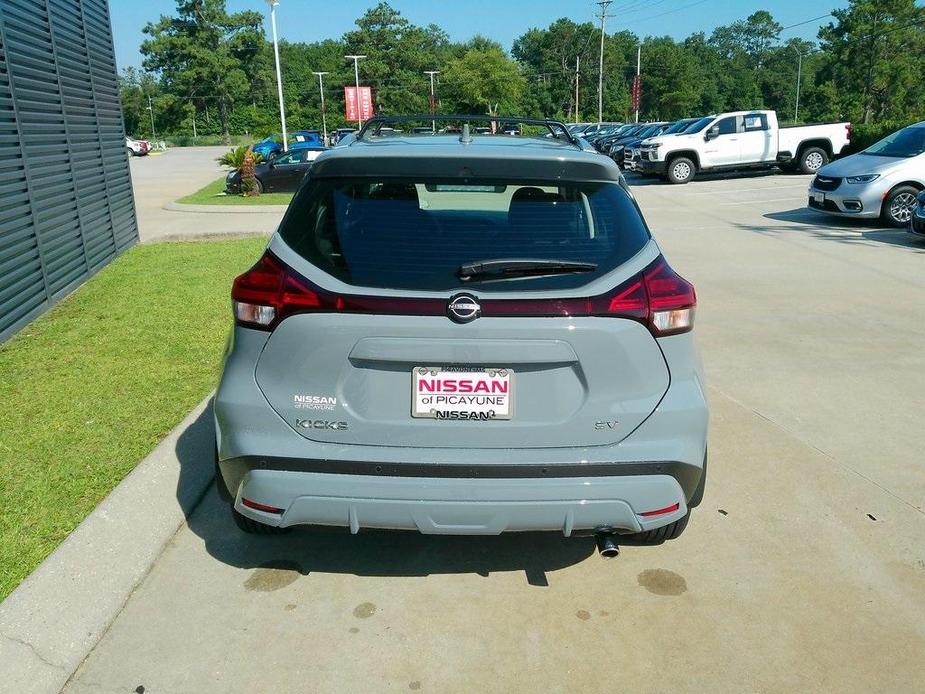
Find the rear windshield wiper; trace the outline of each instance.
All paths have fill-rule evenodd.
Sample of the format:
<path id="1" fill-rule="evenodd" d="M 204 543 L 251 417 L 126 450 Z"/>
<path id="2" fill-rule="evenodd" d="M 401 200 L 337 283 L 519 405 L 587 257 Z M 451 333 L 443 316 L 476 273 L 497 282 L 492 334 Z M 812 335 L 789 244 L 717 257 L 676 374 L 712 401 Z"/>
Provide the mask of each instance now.
<path id="1" fill-rule="evenodd" d="M 523 277 L 586 272 L 594 271 L 598 265 L 594 263 L 547 259 L 494 259 L 477 262 L 467 263 L 460 266 L 457 272 L 459 279 L 463 281 L 469 281 L 476 278 L 489 276 L 510 277 Z"/>

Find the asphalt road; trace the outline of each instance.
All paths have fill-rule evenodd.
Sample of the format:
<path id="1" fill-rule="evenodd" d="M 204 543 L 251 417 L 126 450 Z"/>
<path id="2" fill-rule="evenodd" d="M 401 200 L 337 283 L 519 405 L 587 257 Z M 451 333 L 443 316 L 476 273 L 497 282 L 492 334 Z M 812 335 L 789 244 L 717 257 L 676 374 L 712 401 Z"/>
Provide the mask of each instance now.
<path id="1" fill-rule="evenodd" d="M 696 181 L 683 187 L 637 182 L 638 201 L 673 266 L 695 283 L 699 297 L 697 332 L 708 374 L 711 400 L 710 473 L 705 499 L 681 539 L 655 548 L 626 547 L 613 562 L 599 559 L 590 540 L 543 536 L 452 538 L 389 534 L 296 531 L 282 538 L 251 538 L 238 533 L 212 490 L 190 517 L 68 686 L 70 692 L 194 692 L 263 691 L 822 692 L 920 692 L 925 671 L 925 458 L 921 422 L 925 401 L 925 244 L 894 230 L 833 220 L 804 209 L 807 177 L 776 175 Z M 212 434 L 206 417 L 183 436 L 198 440 Z M 207 459 L 183 459 L 184 469 L 211 464 Z"/>
<path id="2" fill-rule="evenodd" d="M 130 166 L 141 242 L 148 242 L 194 238 L 204 236 L 272 233 L 282 216 L 278 212 L 261 213 L 233 208 L 217 208 L 208 212 L 177 211 L 165 209 L 165 205 L 198 190 L 226 173 L 215 160 L 229 149 L 225 147 L 190 147 L 186 148 L 172 148 L 166 152 L 142 157 L 130 157 Z"/>

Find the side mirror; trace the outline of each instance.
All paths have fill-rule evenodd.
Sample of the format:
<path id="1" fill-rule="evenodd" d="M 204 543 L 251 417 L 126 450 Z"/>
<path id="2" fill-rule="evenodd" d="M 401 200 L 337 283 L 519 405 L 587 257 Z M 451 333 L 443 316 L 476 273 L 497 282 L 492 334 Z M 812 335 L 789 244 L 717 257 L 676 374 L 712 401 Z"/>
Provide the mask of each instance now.
<path id="1" fill-rule="evenodd" d="M 719 135 L 719 126 L 713 126 L 706 132 L 705 139 L 707 141 L 714 139 Z"/>

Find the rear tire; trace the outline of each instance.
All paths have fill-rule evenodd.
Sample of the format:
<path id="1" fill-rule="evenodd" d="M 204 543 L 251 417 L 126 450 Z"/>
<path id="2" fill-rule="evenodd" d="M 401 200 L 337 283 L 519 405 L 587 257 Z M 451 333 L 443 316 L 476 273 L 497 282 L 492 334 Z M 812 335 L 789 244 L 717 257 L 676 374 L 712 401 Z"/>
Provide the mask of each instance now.
<path id="1" fill-rule="evenodd" d="M 701 504 L 704 495 L 707 472 L 708 450 L 705 451 L 702 468 L 702 474 L 699 483 L 687 504 L 689 509 L 695 508 Z"/>
<path id="2" fill-rule="evenodd" d="M 665 526 L 644 532 L 621 535 L 617 538 L 617 543 L 621 545 L 621 540 L 628 541 L 624 544 L 641 545 L 659 545 L 666 541 L 675 539 L 683 533 L 689 521 L 690 515 L 690 510 L 685 516 Z"/>
<path id="3" fill-rule="evenodd" d="M 267 525 L 256 521 L 237 512 L 232 504 L 231 509 L 234 522 L 240 530 L 248 534 L 265 535 L 279 535 L 286 534 L 291 529 Z"/>
<path id="4" fill-rule="evenodd" d="M 823 166 L 828 163 L 829 159 L 827 152 L 821 148 L 817 147 L 808 147 L 800 154 L 798 169 L 805 174 L 814 174 Z"/>
<path id="5" fill-rule="evenodd" d="M 288 532 L 290 528 L 282 528 L 261 523 L 239 513 L 234 507 L 235 497 L 228 488 L 220 469 L 218 462 L 217 445 L 214 450 L 215 482 L 218 493 L 223 502 L 227 503 L 236 526 L 242 531 L 248 534 L 271 535 L 280 535 Z"/>
<path id="6" fill-rule="evenodd" d="M 883 202 L 881 210 L 881 218 L 884 224 L 896 228 L 905 228 L 909 223 L 917 203 L 917 197 L 919 190 L 912 186 L 906 185 L 900 185 L 891 191 Z"/>
<path id="7" fill-rule="evenodd" d="M 678 157 L 671 160 L 668 165 L 667 175 L 668 180 L 673 184 L 685 184 L 692 180 L 696 173 L 696 167 L 693 161 L 686 157 Z"/>

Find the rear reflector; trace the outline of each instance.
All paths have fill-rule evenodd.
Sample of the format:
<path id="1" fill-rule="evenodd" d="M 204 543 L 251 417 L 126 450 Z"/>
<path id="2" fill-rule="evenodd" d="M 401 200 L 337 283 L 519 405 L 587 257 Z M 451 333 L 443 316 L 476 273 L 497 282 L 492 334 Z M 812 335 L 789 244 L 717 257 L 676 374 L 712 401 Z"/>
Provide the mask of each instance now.
<path id="1" fill-rule="evenodd" d="M 637 515 L 644 517 L 649 517 L 667 514 L 678 510 L 680 506 L 678 502 L 673 505 L 660 509 L 644 512 Z"/>
<path id="2" fill-rule="evenodd" d="M 284 509 L 262 504 L 242 497 L 242 504 L 247 507 L 260 511 L 276 514 L 283 514 Z"/>
<path id="3" fill-rule="evenodd" d="M 607 293 L 593 297 L 541 299 L 504 299 L 480 298 L 482 317 L 583 317 L 592 316 L 626 318 L 642 323 L 657 337 L 687 332 L 692 329 L 696 297 L 693 286 L 674 272 L 660 255 L 641 272 Z M 315 285 L 287 266 L 268 250 L 255 266 L 235 279 L 232 291 L 233 310 L 237 323 L 247 327 L 270 330 L 286 317 L 300 313 L 331 312 L 389 315 L 446 316 L 448 298 L 396 297 L 333 294 Z"/>

